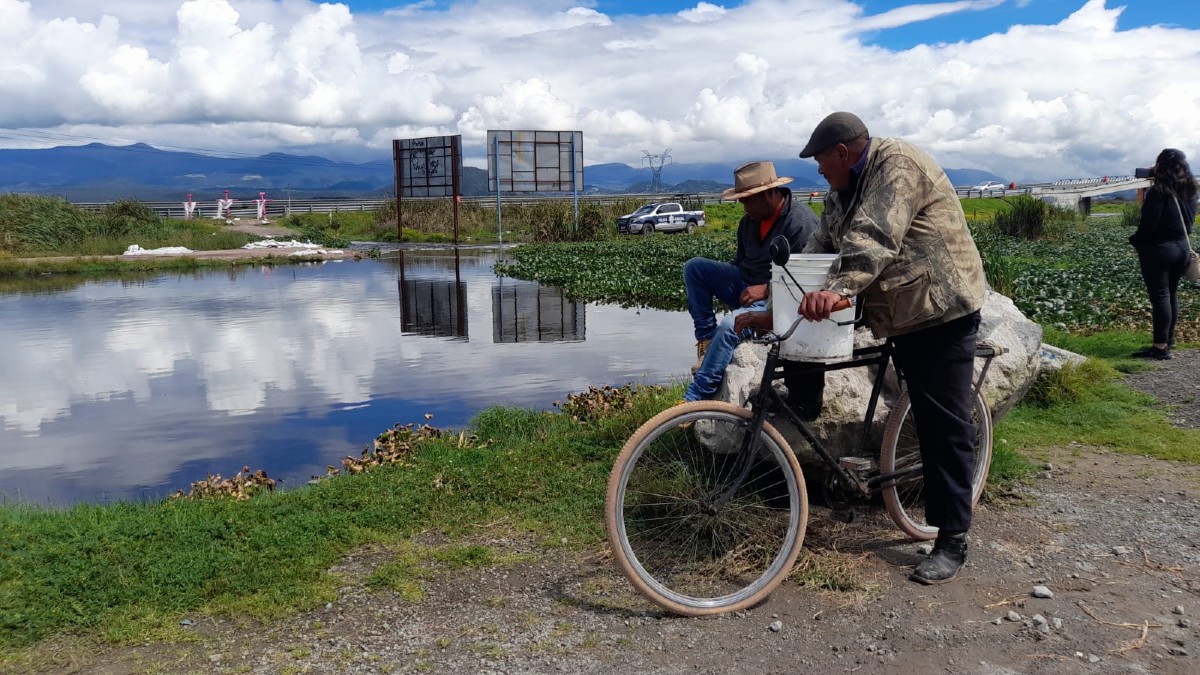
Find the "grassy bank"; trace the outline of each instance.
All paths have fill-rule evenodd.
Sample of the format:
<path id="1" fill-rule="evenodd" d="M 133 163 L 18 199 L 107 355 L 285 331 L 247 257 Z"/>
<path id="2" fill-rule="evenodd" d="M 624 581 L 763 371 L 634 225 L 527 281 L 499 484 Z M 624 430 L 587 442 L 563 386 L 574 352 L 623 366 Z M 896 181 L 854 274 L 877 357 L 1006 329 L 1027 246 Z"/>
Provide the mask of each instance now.
<path id="1" fill-rule="evenodd" d="M 599 547 L 604 537 L 601 514 L 605 481 L 619 447 L 643 420 L 678 400 L 679 389 L 653 388 L 597 392 L 568 399 L 566 414 L 498 407 L 485 411 L 459 434 L 404 428 L 384 434 L 374 453 L 361 457 L 339 475 L 311 486 L 283 492 L 256 491 L 252 498 L 181 498 L 159 503 L 76 507 L 62 512 L 15 505 L 0 506 L 0 663 L 27 663 L 37 642 L 63 632 L 117 644 L 187 638 L 179 620 L 230 614 L 268 620 L 330 601 L 339 582 L 328 570 L 345 554 L 364 547 L 388 552 L 395 560 L 359 582 L 375 588 L 396 590 L 407 602 L 419 602 L 429 567 L 503 564 L 507 554 L 478 541 L 496 537 L 530 537 L 546 546 Z M 1069 373 L 1070 382 L 1031 397 L 999 425 L 988 499 L 995 499 L 1031 472 L 1040 448 L 1079 443 L 1200 464 L 1200 433 L 1171 428 L 1162 412 L 1114 381 L 1108 364 L 1098 359 L 1093 366 Z M 833 552 L 814 540 L 792 582 L 833 589 L 855 587 L 854 577 L 831 571 Z M 419 533 L 443 544 L 417 544 L 412 538 Z"/>
<path id="2" fill-rule="evenodd" d="M 179 620 L 216 615 L 247 616 L 267 620 L 331 601 L 340 580 L 328 570 L 349 552 L 366 548 L 387 552 L 394 559 L 360 582 L 372 588 L 396 590 L 405 602 L 420 602 L 429 569 L 439 566 L 504 564 L 506 553 L 480 541 L 509 536 L 528 537 L 546 545 L 600 549 L 604 537 L 601 513 L 605 481 L 619 447 L 640 423 L 680 398 L 679 388 L 647 388 L 638 392 L 594 392 L 567 400 L 563 414 L 499 407 L 482 412 L 461 434 L 403 428 L 384 433 L 374 451 L 346 464 L 342 474 L 310 486 L 275 493 L 250 483 L 251 499 L 213 497 L 50 510 L 26 505 L 0 504 L 0 671 L 33 664 L 37 647 L 63 634 L 117 644 L 189 639 Z M 1171 428 L 1162 409 L 1118 383 L 1116 371 L 1138 367 L 1124 357 L 1145 342 L 1147 325 L 1133 262 L 1117 225 L 1094 220 L 1067 239 L 1023 242 L 980 229 L 980 244 L 990 262 L 1008 273 L 1019 307 L 1049 327 L 1046 340 L 1096 358 L 1088 365 L 1045 380 L 995 429 L 996 449 L 987 498 L 997 499 L 1032 471 L 1041 449 L 1075 443 L 1200 464 L 1200 433 Z M 683 306 L 679 266 L 692 255 L 729 259 L 733 240 L 720 225 L 698 237 L 660 235 L 611 241 L 522 247 L 510 272 L 564 287 L 575 297 L 677 308 Z M 822 549 L 815 535 L 792 582 L 832 589 L 853 584 L 821 564 Z M 1118 315 L 1115 321 L 1096 311 L 1074 311 L 1094 300 Z"/>
<path id="3" fill-rule="evenodd" d="M 567 415 L 498 408 L 479 414 L 467 435 L 424 433 L 416 430 L 385 434 L 380 448 L 381 465 L 327 480 L 317 485 L 284 492 L 262 492 L 251 499 L 173 499 L 164 503 L 82 506 L 59 512 L 12 505 L 0 506 L 0 648 L 12 650 L 61 631 L 92 633 L 118 643 L 171 635 L 184 613 L 243 614 L 267 619 L 329 600 L 335 581 L 326 570 L 344 554 L 365 544 L 401 551 L 417 560 L 411 570 L 388 569 L 376 583 L 410 591 L 420 580 L 420 558 L 448 554 L 445 548 L 416 550 L 406 541 L 417 532 L 433 530 L 454 538 L 493 522 L 495 528 L 556 545 L 564 538 L 576 545 L 595 546 L 603 537 L 601 510 L 604 483 L 617 450 L 631 432 L 651 414 L 673 403 L 679 392 L 648 388 L 641 395 L 620 397 L 631 407 L 588 417 L 586 424 Z"/>
<path id="4" fill-rule="evenodd" d="M 61 198 L 8 194 L 0 196 L 0 252 L 19 257 L 81 256 L 120 255 L 133 243 L 148 249 L 170 246 L 183 246 L 193 250 L 213 250 L 237 248 L 258 238 L 247 234 L 228 231 L 211 221 L 191 220 L 187 221 L 163 219 L 141 202 L 126 200 L 115 202 L 99 212 L 86 212 Z"/>

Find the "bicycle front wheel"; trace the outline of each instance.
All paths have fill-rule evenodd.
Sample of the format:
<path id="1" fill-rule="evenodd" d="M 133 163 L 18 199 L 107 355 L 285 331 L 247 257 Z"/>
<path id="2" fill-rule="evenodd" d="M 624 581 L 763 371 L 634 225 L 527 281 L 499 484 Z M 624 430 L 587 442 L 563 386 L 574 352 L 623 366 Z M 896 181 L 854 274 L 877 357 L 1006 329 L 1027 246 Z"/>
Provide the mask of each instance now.
<path id="1" fill-rule="evenodd" d="M 765 422 L 747 472 L 740 451 L 753 413 L 725 402 L 704 401 L 677 405 L 650 419 L 629 438 L 616 460 L 608 484 L 605 513 L 609 541 L 620 569 L 640 593 L 669 611 L 689 617 L 734 611 L 755 605 L 769 595 L 788 574 L 801 548 L 808 518 L 807 492 L 801 469 L 785 440 L 774 427 Z"/>
<path id="2" fill-rule="evenodd" d="M 917 467 L 923 463 L 911 408 L 910 393 L 906 391 L 901 394 L 888 418 L 881 449 L 880 474 L 885 475 Z M 882 494 L 888 514 L 898 527 L 914 540 L 930 540 L 936 537 L 938 528 L 926 522 L 923 488 L 924 478 L 918 471 L 915 476 L 899 479 L 884 484 Z M 976 436 L 974 450 L 974 467 L 972 477 L 972 504 L 977 503 L 982 494 L 990 466 L 993 440 L 990 410 L 981 392 L 977 392 L 971 414 L 976 426 Z"/>

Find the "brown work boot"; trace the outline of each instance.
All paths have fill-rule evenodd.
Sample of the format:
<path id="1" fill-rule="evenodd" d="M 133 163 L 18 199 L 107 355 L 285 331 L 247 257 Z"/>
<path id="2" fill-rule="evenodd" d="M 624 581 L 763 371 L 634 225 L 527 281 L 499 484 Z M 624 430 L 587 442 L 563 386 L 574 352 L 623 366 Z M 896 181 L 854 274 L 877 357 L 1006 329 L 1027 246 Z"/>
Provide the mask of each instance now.
<path id="1" fill-rule="evenodd" d="M 696 343 L 697 359 L 696 363 L 691 368 L 691 373 L 694 375 L 701 367 L 705 355 L 711 342 L 711 339 L 704 339 L 706 340 L 701 340 Z"/>

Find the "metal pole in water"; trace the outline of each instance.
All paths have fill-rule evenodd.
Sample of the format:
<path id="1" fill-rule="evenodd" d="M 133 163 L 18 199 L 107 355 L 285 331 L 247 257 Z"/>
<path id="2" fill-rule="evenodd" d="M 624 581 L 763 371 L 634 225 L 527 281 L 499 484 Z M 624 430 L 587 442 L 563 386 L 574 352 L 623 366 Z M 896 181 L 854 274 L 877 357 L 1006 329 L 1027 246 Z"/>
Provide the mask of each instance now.
<path id="1" fill-rule="evenodd" d="M 579 182 L 576 178 L 576 148 L 575 141 L 576 135 L 573 133 L 571 137 L 571 167 L 573 191 L 574 211 L 574 228 L 577 233 L 579 224 L 579 196 L 578 192 L 580 187 Z"/>
<path id="2" fill-rule="evenodd" d="M 497 202 L 497 209 L 496 207 L 497 219 L 498 237 L 499 243 L 503 243 L 502 232 L 501 194 L 500 187 L 499 136 L 497 135 L 494 140 L 495 173 L 496 181 L 495 185 Z"/>

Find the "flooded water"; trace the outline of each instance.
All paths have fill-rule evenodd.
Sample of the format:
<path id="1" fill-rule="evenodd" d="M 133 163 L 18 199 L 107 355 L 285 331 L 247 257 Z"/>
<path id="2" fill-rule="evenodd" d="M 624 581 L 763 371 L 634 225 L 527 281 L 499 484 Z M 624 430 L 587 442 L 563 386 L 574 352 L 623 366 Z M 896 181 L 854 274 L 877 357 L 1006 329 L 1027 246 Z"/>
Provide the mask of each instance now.
<path id="1" fill-rule="evenodd" d="M 502 404 L 552 410 L 553 402 L 590 386 L 681 380 L 692 361 L 690 319 L 683 313 L 570 302 L 557 289 L 494 275 L 497 250 L 406 251 L 403 257 L 162 276 L 138 282 L 92 282 L 68 288 L 34 286 L 0 296 L 0 421 L 0 499 L 47 505 L 157 499 L 215 472 L 229 477 L 244 465 L 265 469 L 287 487 L 299 486 L 348 454 L 358 455 L 376 435 L 396 423 L 423 422 L 427 412 L 436 426 L 462 426 L 481 409 Z"/>

